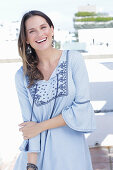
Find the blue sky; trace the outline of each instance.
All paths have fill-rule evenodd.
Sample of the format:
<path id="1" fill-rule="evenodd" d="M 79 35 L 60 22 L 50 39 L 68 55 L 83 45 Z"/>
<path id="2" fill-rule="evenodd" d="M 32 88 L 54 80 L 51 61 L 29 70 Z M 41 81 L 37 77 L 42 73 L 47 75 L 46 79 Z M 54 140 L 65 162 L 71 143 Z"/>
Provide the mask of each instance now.
<path id="1" fill-rule="evenodd" d="M 42 11 L 46 13 L 52 19 L 55 26 L 60 28 L 62 29 L 73 30 L 73 22 L 72 20 L 75 12 L 77 12 L 78 8 L 78 6 L 90 4 L 91 5 L 96 5 L 97 9 L 97 11 L 101 11 L 108 12 L 113 14 L 113 0 L 106 0 L 108 1 L 100 0 L 13 0 L 7 1 L 9 0 L 2 0 L 0 6 L 0 21 L 3 20 L 9 20 L 13 21 L 16 20 L 20 20 L 23 14 L 29 10 L 33 10 L 34 9 Z"/>

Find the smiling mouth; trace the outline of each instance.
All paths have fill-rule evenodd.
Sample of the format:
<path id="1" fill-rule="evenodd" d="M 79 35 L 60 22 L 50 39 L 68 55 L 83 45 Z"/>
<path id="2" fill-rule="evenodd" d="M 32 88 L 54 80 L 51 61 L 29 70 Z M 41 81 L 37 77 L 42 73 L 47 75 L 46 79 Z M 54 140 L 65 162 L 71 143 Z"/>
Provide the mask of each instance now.
<path id="1" fill-rule="evenodd" d="M 46 41 L 48 39 L 46 38 L 43 39 L 38 41 L 35 41 L 35 42 L 40 44 L 41 43 Z"/>

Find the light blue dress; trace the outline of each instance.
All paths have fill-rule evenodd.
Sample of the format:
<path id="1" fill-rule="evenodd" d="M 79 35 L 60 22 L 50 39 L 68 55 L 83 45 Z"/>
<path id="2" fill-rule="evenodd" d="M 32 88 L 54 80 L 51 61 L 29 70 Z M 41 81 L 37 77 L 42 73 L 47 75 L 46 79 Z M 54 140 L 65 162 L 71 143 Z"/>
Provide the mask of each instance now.
<path id="1" fill-rule="evenodd" d="M 37 165 L 40 170 L 92 170 L 92 166 L 89 151 L 87 144 L 85 140 L 84 133 L 91 132 L 95 129 L 95 125 L 94 112 L 92 107 L 90 103 L 89 86 L 88 76 L 85 64 L 82 56 L 79 52 L 75 51 L 71 51 L 63 50 L 62 54 L 58 64 L 48 81 L 44 80 L 36 81 L 34 85 L 30 88 L 27 88 L 29 81 L 28 77 L 23 75 L 23 68 L 21 67 L 17 72 L 15 77 L 17 93 L 19 98 L 20 105 L 23 118 L 24 121 L 29 121 L 31 116 L 33 100 L 34 99 L 33 111 L 33 115 L 32 120 L 36 122 L 41 122 L 56 116 L 62 114 L 63 118 L 66 123 L 66 126 L 61 127 L 48 130 L 43 132 L 37 136 L 31 139 L 24 141 L 20 147 L 21 152 L 17 160 L 15 165 L 14 170 L 26 170 L 27 158 L 27 152 L 38 152 L 38 158 Z M 52 115 L 51 114 L 54 106 L 54 111 Z"/>

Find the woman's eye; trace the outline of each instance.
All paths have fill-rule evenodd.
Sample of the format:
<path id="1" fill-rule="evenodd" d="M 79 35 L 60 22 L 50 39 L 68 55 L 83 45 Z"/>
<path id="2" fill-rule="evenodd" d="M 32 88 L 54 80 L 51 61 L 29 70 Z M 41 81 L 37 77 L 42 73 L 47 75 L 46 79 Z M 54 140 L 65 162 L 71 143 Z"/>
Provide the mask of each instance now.
<path id="1" fill-rule="evenodd" d="M 29 31 L 29 33 L 33 33 L 35 31 L 33 30 L 31 31 Z"/>
<path id="2" fill-rule="evenodd" d="M 47 27 L 45 26 L 44 26 L 40 29 L 45 29 Z"/>

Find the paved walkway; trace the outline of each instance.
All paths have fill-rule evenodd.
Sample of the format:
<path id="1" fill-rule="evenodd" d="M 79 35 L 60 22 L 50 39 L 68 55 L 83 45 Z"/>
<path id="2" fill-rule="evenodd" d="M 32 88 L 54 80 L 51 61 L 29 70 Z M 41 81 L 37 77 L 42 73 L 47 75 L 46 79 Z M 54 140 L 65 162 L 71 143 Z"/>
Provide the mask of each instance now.
<path id="1" fill-rule="evenodd" d="M 96 147 L 90 148 L 90 150 L 93 166 L 93 170 L 113 170 L 113 146 L 104 147 L 100 146 L 98 146 Z"/>

